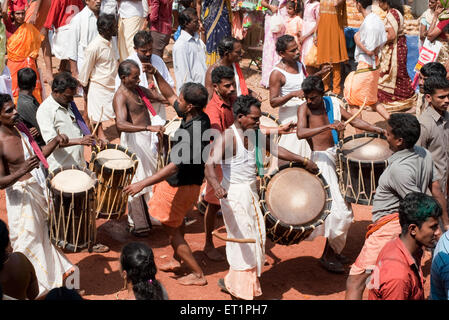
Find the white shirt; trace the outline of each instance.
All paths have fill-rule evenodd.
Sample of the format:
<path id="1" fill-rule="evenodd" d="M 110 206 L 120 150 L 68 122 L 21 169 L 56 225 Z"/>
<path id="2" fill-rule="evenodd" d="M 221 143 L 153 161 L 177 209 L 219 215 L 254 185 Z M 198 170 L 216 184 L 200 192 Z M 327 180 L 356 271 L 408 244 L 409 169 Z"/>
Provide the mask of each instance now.
<path id="1" fill-rule="evenodd" d="M 203 85 L 205 84 L 205 77 L 207 69 L 206 62 L 206 47 L 197 32 L 193 37 L 183 29 L 180 35 L 173 47 L 173 61 L 177 92 L 179 94 L 181 88 L 184 83 L 191 82 L 199 83 Z"/>
<path id="2" fill-rule="evenodd" d="M 43 139 L 47 143 L 51 140 L 56 137 L 58 133 L 67 135 L 69 139 L 75 139 L 82 138 L 83 136 L 82 132 L 76 121 L 76 120 L 71 108 L 65 108 L 55 101 L 51 93 L 48 98 L 44 100 L 37 110 L 36 117 Z M 84 146 L 79 145 L 63 148 L 58 148 L 47 158 L 49 166 L 49 170 L 52 171 L 61 166 L 66 166 L 77 165 L 83 167 L 87 166 L 84 156 Z"/>
<path id="3" fill-rule="evenodd" d="M 114 91 L 115 87 L 115 82 L 113 77 L 117 75 L 119 54 L 114 49 L 112 42 L 104 38 L 100 35 L 97 35 L 86 48 L 84 52 L 84 62 L 79 74 L 78 80 L 82 86 L 87 86 L 89 81 L 94 82 Z"/>
<path id="4" fill-rule="evenodd" d="M 120 17 L 123 18 L 129 18 L 137 16 L 139 17 L 143 17 L 143 13 L 144 11 L 142 2 L 146 0 L 141 1 L 123 0 L 121 2 L 120 0 L 118 12 Z"/>
<path id="5" fill-rule="evenodd" d="M 162 59 L 158 55 L 152 54 L 151 57 L 151 63 L 158 71 L 171 87 L 174 88 L 175 84 L 166 65 Z M 140 70 L 140 81 L 139 85 L 148 88 L 148 80 L 146 75 L 143 71 L 142 64 L 136 52 L 135 52 L 126 59 L 128 60 L 132 60 L 136 62 L 139 66 Z M 118 73 L 115 79 L 115 90 L 117 91 L 121 83 Z"/>
<path id="6" fill-rule="evenodd" d="M 67 54 L 68 58 L 72 60 L 77 61 L 78 69 L 79 71 L 81 69 L 84 59 L 84 51 L 88 45 L 98 34 L 96 23 L 97 19 L 94 13 L 86 5 L 70 22 L 70 37 L 67 42 L 68 49 Z"/>
<path id="7" fill-rule="evenodd" d="M 371 13 L 367 15 L 359 29 L 360 39 L 365 48 L 371 51 L 380 46 L 382 46 L 386 43 L 387 39 L 387 35 L 384 24 L 380 18 L 374 13 Z M 356 45 L 355 54 L 355 60 L 358 62 L 365 62 L 374 68 L 376 67 L 375 59 L 371 56 L 369 56 L 364 52 Z M 367 9 L 370 10 L 370 7 Z"/>
<path id="8" fill-rule="evenodd" d="M 112 14 L 117 15 L 117 1 L 115 0 L 102 0 L 101 5 L 100 12 L 106 14 Z"/>

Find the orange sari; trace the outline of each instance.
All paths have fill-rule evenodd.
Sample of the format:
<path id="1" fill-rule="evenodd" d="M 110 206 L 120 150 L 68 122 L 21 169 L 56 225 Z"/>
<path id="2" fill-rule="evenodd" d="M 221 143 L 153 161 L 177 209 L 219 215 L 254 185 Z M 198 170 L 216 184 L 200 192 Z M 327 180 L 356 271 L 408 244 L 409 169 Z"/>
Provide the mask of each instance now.
<path id="1" fill-rule="evenodd" d="M 28 23 L 24 23 L 13 33 L 7 41 L 7 52 L 8 58 L 7 65 L 11 72 L 12 84 L 12 90 L 15 104 L 17 101 L 19 93 L 17 74 L 20 69 L 28 67 L 33 69 L 36 73 L 37 77 L 36 87 L 32 93 L 39 103 L 42 103 L 42 86 L 36 62 L 43 37 L 37 29 L 32 25 Z"/>

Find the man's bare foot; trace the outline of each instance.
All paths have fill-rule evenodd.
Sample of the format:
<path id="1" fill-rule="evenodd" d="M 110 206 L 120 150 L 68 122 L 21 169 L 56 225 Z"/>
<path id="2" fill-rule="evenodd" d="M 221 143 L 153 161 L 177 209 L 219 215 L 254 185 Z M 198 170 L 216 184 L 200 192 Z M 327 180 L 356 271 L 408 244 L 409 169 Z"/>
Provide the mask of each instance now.
<path id="1" fill-rule="evenodd" d="M 207 258 L 213 261 L 224 261 L 225 259 L 225 258 L 220 251 L 212 246 L 208 246 L 204 248 L 203 251 Z"/>
<path id="2" fill-rule="evenodd" d="M 194 273 L 191 273 L 187 275 L 183 277 L 182 277 L 177 280 L 179 284 L 187 286 L 191 286 L 194 285 L 199 286 L 203 286 L 207 284 L 207 281 L 204 275 L 200 276 L 195 275 Z"/>
<path id="3" fill-rule="evenodd" d="M 177 260 L 173 260 L 169 262 L 160 266 L 159 269 L 160 271 L 167 272 L 173 272 L 179 269 L 181 266 L 180 262 L 176 261 Z"/>

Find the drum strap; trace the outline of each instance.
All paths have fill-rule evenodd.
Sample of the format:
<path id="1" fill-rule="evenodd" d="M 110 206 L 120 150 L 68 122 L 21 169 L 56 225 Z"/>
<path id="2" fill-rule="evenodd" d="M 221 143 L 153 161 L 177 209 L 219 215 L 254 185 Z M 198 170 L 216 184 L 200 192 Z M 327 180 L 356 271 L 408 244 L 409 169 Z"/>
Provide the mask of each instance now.
<path id="1" fill-rule="evenodd" d="M 18 122 L 20 123 L 17 123 L 16 127 L 18 130 L 26 135 L 33 150 L 35 155 L 37 156 L 47 170 L 49 167 L 48 163 L 40 148 L 28 129 L 23 122 Z M 28 150 L 29 154 L 30 152 L 30 157 L 34 155 Z"/>
<path id="2" fill-rule="evenodd" d="M 249 93 L 242 71 L 238 63 L 234 63 L 234 66 L 238 76 L 239 80 L 240 87 L 241 91 L 241 95 L 248 95 Z"/>
<path id="3" fill-rule="evenodd" d="M 146 95 L 144 93 L 140 87 L 137 87 L 136 89 L 140 97 L 143 101 L 153 117 L 157 114 L 156 113 L 150 101 Z"/>
<path id="4" fill-rule="evenodd" d="M 255 156 L 256 160 L 257 174 L 262 177 L 263 175 L 264 177 L 264 169 L 262 155 L 262 151 L 260 148 L 259 141 L 261 134 L 260 135 L 260 130 L 256 130 L 256 143 L 255 152 L 256 152 Z"/>
<path id="5" fill-rule="evenodd" d="M 323 99 L 325 103 L 326 114 L 327 114 L 329 121 L 330 124 L 334 123 L 334 118 L 333 103 L 331 97 L 325 96 Z M 333 129 L 332 131 L 332 135 L 334 142 L 335 145 L 338 145 L 339 140 L 337 131 Z"/>
<path id="6" fill-rule="evenodd" d="M 77 122 L 77 123 L 81 130 L 83 134 L 84 135 L 91 135 L 91 133 L 87 125 L 81 115 L 75 103 L 73 102 L 71 102 L 71 108 Z"/>

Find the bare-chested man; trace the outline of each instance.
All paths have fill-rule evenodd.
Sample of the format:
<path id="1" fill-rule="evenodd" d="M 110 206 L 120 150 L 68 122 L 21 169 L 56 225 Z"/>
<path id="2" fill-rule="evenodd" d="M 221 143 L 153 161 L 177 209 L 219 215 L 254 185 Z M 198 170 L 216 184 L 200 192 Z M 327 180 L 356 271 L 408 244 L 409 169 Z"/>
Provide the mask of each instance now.
<path id="1" fill-rule="evenodd" d="M 120 135 L 121 145 L 128 148 L 137 155 L 139 162 L 136 173 L 133 179 L 133 183 L 138 182 L 153 174 L 157 171 L 157 145 L 158 139 L 157 132 L 162 133 L 164 123 L 160 117 L 156 115 L 150 101 L 166 102 L 165 98 L 161 96 L 155 88 L 148 89 L 138 85 L 140 80 L 140 69 L 137 63 L 132 60 L 125 60 L 119 66 L 118 73 L 121 80 L 121 84 L 114 96 L 113 105 L 116 116 L 116 125 Z M 136 197 L 129 197 L 128 206 L 128 219 L 130 231 L 137 236 L 146 236 L 151 228 L 151 224 L 146 204 L 149 200 L 152 194 L 152 187 L 144 188 Z M 149 111 L 148 106 L 154 111 Z"/>
<path id="2" fill-rule="evenodd" d="M 299 107 L 304 101 L 304 94 L 300 87 L 306 76 L 305 67 L 300 61 L 300 51 L 297 43 L 294 37 L 289 35 L 284 35 L 277 39 L 276 46 L 276 51 L 282 59 L 273 69 L 270 75 L 269 82 L 270 104 L 272 108 L 279 108 L 279 121 L 283 124 L 290 122 L 297 123 L 297 111 Z M 309 157 L 311 153 L 311 149 L 306 140 L 299 140 L 293 135 L 283 135 L 279 141 L 279 145 L 292 152 L 300 155 L 304 157 Z M 331 70 L 329 66 L 325 65 L 322 70 L 318 71 L 315 75 L 320 76 Z"/>
<path id="3" fill-rule="evenodd" d="M 331 213 L 325 221 L 324 226 L 320 226 L 308 239 L 312 240 L 317 236 L 326 236 L 326 244 L 320 262 L 325 269 L 331 272 L 340 273 L 344 272 L 343 263 L 349 263 L 345 257 L 340 254 L 345 246 L 347 233 L 353 218 L 352 211 L 345 202 L 340 192 L 335 167 L 335 154 L 338 141 L 338 133 L 346 128 L 341 119 L 348 119 L 353 115 L 349 113 L 330 97 L 324 97 L 324 85 L 322 79 L 316 76 L 310 76 L 303 81 L 302 86 L 306 102 L 299 107 L 297 115 L 298 119 L 297 130 L 298 139 L 307 139 L 312 150 L 312 159 L 318 166 L 325 179 L 329 185 L 332 196 L 332 202 Z M 357 118 L 350 123 L 355 127 L 362 130 L 383 134 L 384 130 Z"/>
<path id="4" fill-rule="evenodd" d="M 0 189 L 6 189 L 6 203 L 11 245 L 14 252 L 23 252 L 34 266 L 39 284 L 39 297 L 53 288 L 62 286 L 63 275 L 73 267 L 66 257 L 50 242 L 47 223 L 48 206 L 45 194 L 45 176 L 37 155 L 39 151 L 35 145 L 33 149 L 27 130 L 23 129 L 23 125 L 18 124 L 19 116 L 10 96 L 6 94 L 0 94 Z M 46 145 L 42 147 L 41 161 L 57 148 L 65 146 L 70 141 L 66 135 L 58 135 Z"/>
<path id="5" fill-rule="evenodd" d="M 22 252 L 11 252 L 12 250 L 10 246 L 9 233 L 6 224 L 0 219 L 0 284 L 3 291 L 3 300 L 15 299 L 24 300 L 33 300 L 39 294 L 39 287 L 34 267 L 27 257 Z"/>

